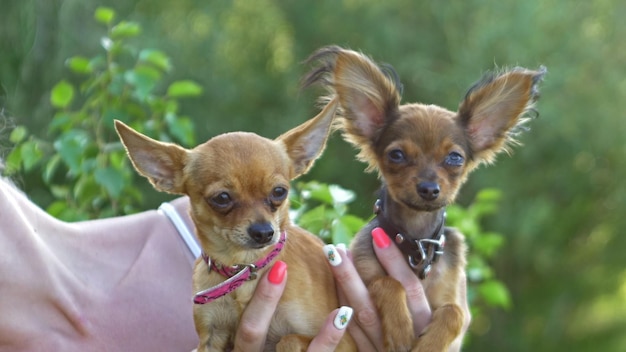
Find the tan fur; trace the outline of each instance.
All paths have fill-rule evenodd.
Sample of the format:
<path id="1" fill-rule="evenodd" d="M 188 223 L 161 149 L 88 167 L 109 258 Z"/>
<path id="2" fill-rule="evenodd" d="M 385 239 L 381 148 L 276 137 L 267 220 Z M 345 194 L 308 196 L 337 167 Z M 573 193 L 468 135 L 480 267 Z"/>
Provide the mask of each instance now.
<path id="1" fill-rule="evenodd" d="M 191 214 L 202 250 L 214 260 L 226 265 L 253 263 L 266 255 L 278 241 L 281 231 L 286 231 L 288 237 L 285 247 L 276 259 L 287 262 L 289 274 L 287 285 L 269 329 L 265 350 L 293 351 L 296 344 L 304 350 L 332 310 L 338 307 L 333 277 L 323 256 L 321 240 L 292 224 L 288 216 L 289 207 L 287 198 L 276 197 L 275 191 L 278 186 L 288 190 L 291 180 L 306 172 L 321 153 L 327 140 L 337 103 L 331 101 L 319 115 L 273 140 L 267 139 L 251 133 L 237 132 L 220 135 L 190 150 L 171 144 L 159 142 L 142 135 L 117 120 L 115 126 L 133 164 L 140 174 L 148 178 L 157 190 L 188 195 L 191 203 Z M 258 281 L 251 279 L 229 294 L 205 305 L 194 305 L 194 320 L 200 341 L 198 351 L 225 351 L 232 347 L 242 312 L 251 298 Z M 200 259 L 196 263 L 193 278 L 195 292 L 220 284 L 226 279 L 214 271 L 208 272 L 206 262 Z M 249 234 L 249 227 L 256 223 L 269 223 L 274 231 L 270 241 L 261 244 Z M 352 351 L 356 348 L 347 333 L 337 350 Z M 283 336 L 285 341 L 277 346 Z M 268 265 L 259 275 L 272 266 Z"/>
<path id="2" fill-rule="evenodd" d="M 333 46 L 320 49 L 308 60 L 320 63 L 304 81 L 307 85 L 321 81 L 331 94 L 326 99 L 340 99 L 340 123 L 345 139 L 359 149 L 359 159 L 368 163 L 368 170 L 376 170 L 383 182 L 383 196 L 388 220 L 412 239 L 430 237 L 437 225 L 437 215 L 443 207 L 452 203 L 469 173 L 479 164 L 492 162 L 497 154 L 516 142 L 513 137 L 516 129 L 527 120 L 524 115 L 531 109 L 536 93 L 536 86 L 545 72 L 543 68 L 537 71 L 518 68 L 487 77 L 470 89 L 456 113 L 438 106 L 415 103 L 400 105 L 400 85 L 391 69 L 383 70 L 370 59 L 361 53 Z M 445 351 L 458 349 L 461 344 L 457 341 L 464 325 L 470 319 L 460 307 L 465 297 L 460 296 L 459 285 L 466 266 L 464 236 L 452 228 L 445 228 L 446 243 L 445 252 L 422 283 L 433 312 L 431 323 L 419 336 L 415 336 L 403 286 L 388 277 L 376 259 L 372 245 L 371 230 L 379 224 L 375 219 L 358 233 L 351 246 L 356 267 L 367 286 L 382 318 L 385 351 Z M 419 195 L 425 184 L 437 185 L 436 196 Z"/>

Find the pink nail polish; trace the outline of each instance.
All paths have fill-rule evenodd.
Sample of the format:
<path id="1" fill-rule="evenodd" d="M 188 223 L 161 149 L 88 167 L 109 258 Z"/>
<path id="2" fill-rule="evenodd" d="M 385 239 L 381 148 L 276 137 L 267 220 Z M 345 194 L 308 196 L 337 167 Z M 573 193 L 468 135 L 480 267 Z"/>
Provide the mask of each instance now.
<path id="1" fill-rule="evenodd" d="M 285 262 L 281 261 L 277 261 L 272 267 L 269 272 L 268 275 L 268 280 L 270 283 L 278 285 L 279 284 L 284 280 L 287 269 L 287 265 Z"/>
<path id="2" fill-rule="evenodd" d="M 374 242 L 377 247 L 382 249 L 387 248 L 390 244 L 391 243 L 390 239 L 382 228 L 378 227 L 372 230 L 372 235 Z"/>

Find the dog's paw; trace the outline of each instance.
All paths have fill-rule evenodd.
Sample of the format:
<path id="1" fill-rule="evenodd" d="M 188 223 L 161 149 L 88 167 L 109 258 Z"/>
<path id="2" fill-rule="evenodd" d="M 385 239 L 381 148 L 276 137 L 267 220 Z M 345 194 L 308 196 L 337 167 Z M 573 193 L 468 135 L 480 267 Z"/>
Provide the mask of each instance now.
<path id="1" fill-rule="evenodd" d="M 383 329 L 384 337 L 384 343 L 385 351 L 402 352 L 410 352 L 414 342 L 414 338 L 412 324 L 409 325 L 399 326 L 392 330 L 385 328 Z"/>
<path id="2" fill-rule="evenodd" d="M 390 277 L 381 277 L 376 279 L 368 286 L 370 294 L 376 306 L 381 318 L 385 351 L 404 352 L 410 351 L 413 345 L 415 337 L 413 329 L 413 323 L 411 315 L 407 305 L 405 291 L 401 283 Z"/>
<path id="3" fill-rule="evenodd" d="M 463 310 L 457 304 L 448 304 L 434 310 L 431 322 L 421 335 L 417 340 L 411 352 L 416 352 L 451 351 L 450 347 L 458 336 L 461 334 L 464 318 Z"/>

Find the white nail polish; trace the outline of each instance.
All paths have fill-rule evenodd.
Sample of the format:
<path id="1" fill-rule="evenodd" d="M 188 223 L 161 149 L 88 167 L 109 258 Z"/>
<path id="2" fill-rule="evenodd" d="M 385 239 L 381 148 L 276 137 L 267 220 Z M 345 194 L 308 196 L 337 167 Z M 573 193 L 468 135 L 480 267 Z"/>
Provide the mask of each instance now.
<path id="1" fill-rule="evenodd" d="M 339 249 L 343 250 L 345 253 L 347 250 L 347 246 L 343 243 L 338 243 L 340 244 L 336 244 L 336 248 Z"/>
<path id="2" fill-rule="evenodd" d="M 352 308 L 346 306 L 342 306 L 337 313 L 334 320 L 334 325 L 337 329 L 342 330 L 347 326 L 351 318 L 353 312 Z"/>
<path id="3" fill-rule="evenodd" d="M 341 264 L 342 260 L 340 255 L 335 246 L 331 244 L 330 244 L 323 246 L 324 253 L 329 262 L 332 266 L 337 266 Z"/>

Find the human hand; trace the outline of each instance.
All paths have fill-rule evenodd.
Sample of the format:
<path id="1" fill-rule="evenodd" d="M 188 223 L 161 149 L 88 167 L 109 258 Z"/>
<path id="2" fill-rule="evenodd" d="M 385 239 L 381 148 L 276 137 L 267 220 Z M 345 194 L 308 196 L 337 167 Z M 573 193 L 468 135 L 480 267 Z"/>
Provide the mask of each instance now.
<path id="1" fill-rule="evenodd" d="M 262 351 L 265 346 L 265 341 L 271 320 L 285 287 L 287 275 L 287 263 L 278 260 L 269 271 L 261 277 L 253 296 L 242 315 L 236 335 L 234 345 L 234 351 Z M 334 351 L 345 332 L 353 310 L 348 307 L 342 307 L 331 312 L 317 335 L 310 344 L 308 350 L 317 352 Z M 340 317 L 348 318 L 342 321 Z"/>
<path id="2" fill-rule="evenodd" d="M 335 276 L 338 287 L 338 294 L 341 302 L 347 302 L 353 308 L 357 323 L 349 325 L 349 331 L 357 344 L 359 351 L 384 351 L 381 323 L 366 286 L 361 279 L 352 263 L 349 251 L 343 246 L 328 245 L 324 251 L 332 250 L 337 251 L 339 260 L 331 264 L 331 269 Z M 400 282 L 406 291 L 408 308 L 412 314 L 415 336 L 419 335 L 430 322 L 432 314 L 422 283 L 408 265 L 402 253 L 396 246 L 392 246 L 389 238 L 382 229 L 377 228 L 372 231 L 374 243 L 374 250 L 380 263 L 389 275 Z M 468 327 L 470 314 L 467 302 L 466 285 L 466 279 L 464 275 L 459 282 L 462 308 L 468 318 L 464 323 L 463 331 L 460 338 L 456 340 L 453 346 L 459 346 Z"/>

